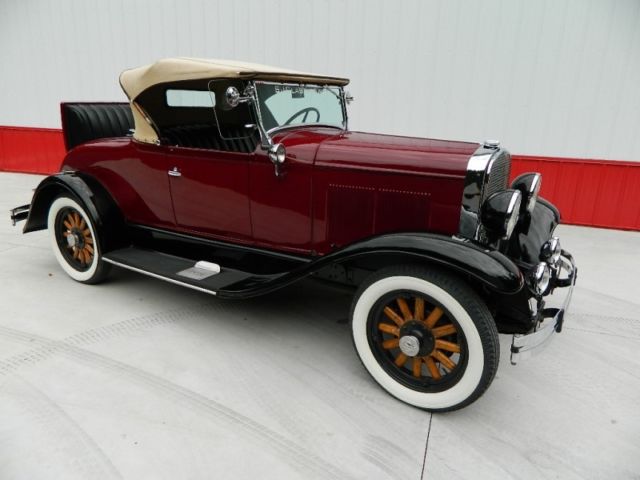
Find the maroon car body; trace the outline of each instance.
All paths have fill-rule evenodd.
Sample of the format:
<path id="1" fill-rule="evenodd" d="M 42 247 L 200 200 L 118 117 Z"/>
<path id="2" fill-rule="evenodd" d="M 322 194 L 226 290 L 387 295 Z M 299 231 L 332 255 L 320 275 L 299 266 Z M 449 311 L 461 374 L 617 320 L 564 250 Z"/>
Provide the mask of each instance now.
<path id="1" fill-rule="evenodd" d="M 259 146 L 251 153 L 224 152 L 167 146 L 147 146 L 127 137 L 93 141 L 74 148 L 64 160 L 63 169 L 83 172 L 97 179 L 116 200 L 127 221 L 136 224 L 170 229 L 220 240 L 306 255 L 323 254 L 376 234 L 405 231 L 426 231 L 448 235 L 457 234 L 467 164 L 478 144 L 352 132 L 306 126 L 276 135 L 273 140 L 286 146 L 287 159 L 284 175 L 275 178 L 272 163 Z M 175 167 L 182 173 L 181 177 L 170 177 L 166 173 Z"/>

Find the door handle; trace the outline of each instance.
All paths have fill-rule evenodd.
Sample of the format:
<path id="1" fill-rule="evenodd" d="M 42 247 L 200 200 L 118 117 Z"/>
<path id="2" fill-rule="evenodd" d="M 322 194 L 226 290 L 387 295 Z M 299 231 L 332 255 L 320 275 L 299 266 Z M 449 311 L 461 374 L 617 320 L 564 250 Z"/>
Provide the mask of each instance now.
<path id="1" fill-rule="evenodd" d="M 178 169 L 177 167 L 173 167 L 173 169 L 168 171 L 168 175 L 174 177 L 181 177 L 181 173 Z"/>

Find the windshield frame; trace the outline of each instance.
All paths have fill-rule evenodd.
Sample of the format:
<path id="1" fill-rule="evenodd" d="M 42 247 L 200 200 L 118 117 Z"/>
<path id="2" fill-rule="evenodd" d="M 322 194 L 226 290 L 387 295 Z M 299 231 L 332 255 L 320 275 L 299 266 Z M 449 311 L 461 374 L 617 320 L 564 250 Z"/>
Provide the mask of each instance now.
<path id="1" fill-rule="evenodd" d="M 254 104 L 261 129 L 270 139 L 273 134 L 279 131 L 294 128 L 319 127 L 325 127 L 338 129 L 346 132 L 348 129 L 348 117 L 347 113 L 345 92 L 343 87 L 339 86 L 316 83 L 305 83 L 283 82 L 260 80 L 253 80 L 253 91 L 255 98 Z M 315 123 L 280 125 L 265 131 L 262 117 L 262 113 L 260 109 L 260 100 L 256 86 L 259 84 L 289 86 L 294 87 L 332 89 L 337 88 L 339 92 L 337 96 L 340 102 L 342 114 L 342 127 L 335 124 Z"/>

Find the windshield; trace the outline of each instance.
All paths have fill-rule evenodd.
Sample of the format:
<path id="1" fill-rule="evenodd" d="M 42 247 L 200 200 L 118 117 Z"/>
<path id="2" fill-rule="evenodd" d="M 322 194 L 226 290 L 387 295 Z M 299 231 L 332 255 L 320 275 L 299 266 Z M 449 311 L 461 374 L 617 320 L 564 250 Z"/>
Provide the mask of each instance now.
<path id="1" fill-rule="evenodd" d="M 319 124 L 344 128 L 345 120 L 340 87 L 305 85 L 264 82 L 255 82 L 256 90 L 263 125 L 266 131 L 290 125 L 308 125 Z"/>

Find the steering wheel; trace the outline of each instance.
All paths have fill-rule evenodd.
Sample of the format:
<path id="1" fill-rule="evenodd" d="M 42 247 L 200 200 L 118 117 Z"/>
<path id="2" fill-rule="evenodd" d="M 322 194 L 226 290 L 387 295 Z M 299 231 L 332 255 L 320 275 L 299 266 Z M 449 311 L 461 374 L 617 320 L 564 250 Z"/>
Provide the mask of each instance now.
<path id="1" fill-rule="evenodd" d="M 290 125 L 293 120 L 300 116 L 304 114 L 302 119 L 302 123 L 305 123 L 310 112 L 316 113 L 317 118 L 315 123 L 318 123 L 320 119 L 320 113 L 318 109 L 313 107 L 306 107 L 297 112 L 288 119 L 283 125 Z"/>

